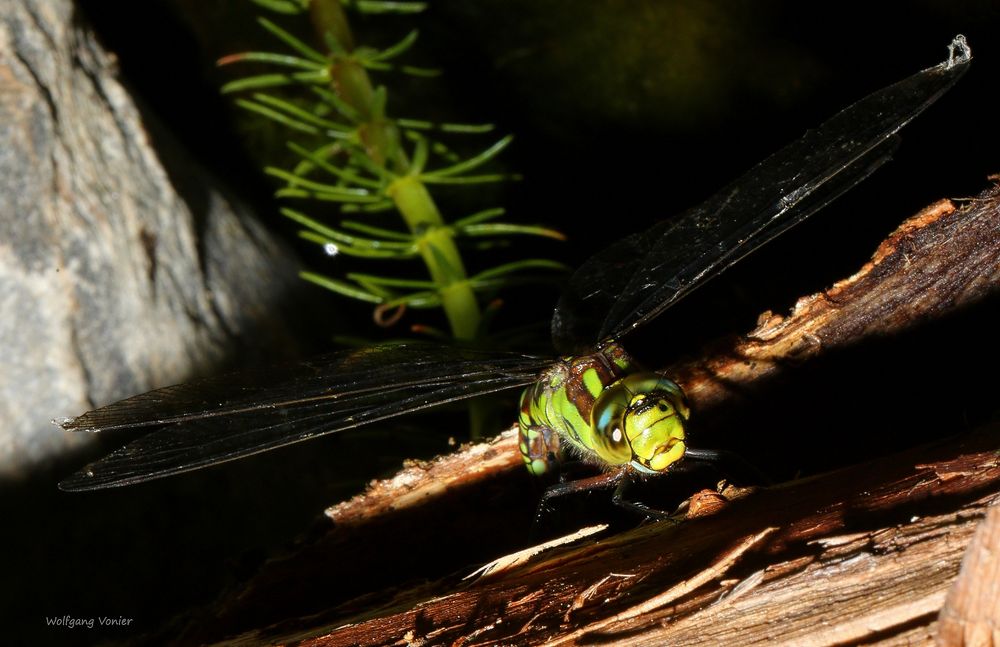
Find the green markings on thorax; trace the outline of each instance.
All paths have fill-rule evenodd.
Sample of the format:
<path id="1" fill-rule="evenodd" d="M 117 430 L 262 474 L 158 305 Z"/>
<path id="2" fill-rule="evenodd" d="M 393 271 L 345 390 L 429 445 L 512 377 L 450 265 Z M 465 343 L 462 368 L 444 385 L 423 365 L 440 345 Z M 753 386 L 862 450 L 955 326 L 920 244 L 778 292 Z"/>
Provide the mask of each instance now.
<path id="1" fill-rule="evenodd" d="M 540 475 L 550 471 L 552 458 L 559 455 L 560 437 L 569 443 L 569 448 L 585 459 L 599 458 L 597 444 L 591 423 L 591 417 L 595 401 L 606 388 L 632 370 L 632 362 L 623 349 L 614 343 L 598 352 L 580 357 L 564 358 L 522 394 L 519 419 L 520 435 L 520 450 L 528 468 L 533 474 Z"/>

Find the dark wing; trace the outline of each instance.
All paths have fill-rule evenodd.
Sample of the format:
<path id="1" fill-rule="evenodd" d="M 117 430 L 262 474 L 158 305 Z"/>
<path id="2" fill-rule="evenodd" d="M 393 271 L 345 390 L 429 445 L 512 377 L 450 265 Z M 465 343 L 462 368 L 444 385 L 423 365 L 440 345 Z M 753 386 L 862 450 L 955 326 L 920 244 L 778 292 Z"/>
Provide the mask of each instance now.
<path id="1" fill-rule="evenodd" d="M 557 307 L 552 323 L 554 344 L 561 353 L 574 352 L 597 341 L 614 340 L 650 320 L 708 280 L 859 183 L 887 160 L 895 145 L 895 133 L 947 91 L 967 69 L 971 56 L 962 36 L 953 41 L 949 60 L 880 90 L 855 103 L 762 162 L 709 200 L 674 220 L 659 223 L 648 231 L 627 237 L 585 262 L 574 274 Z"/>
<path id="2" fill-rule="evenodd" d="M 124 400 L 60 423 L 64 429 L 76 431 L 103 431 L 154 426 L 164 427 L 136 440 L 59 484 L 62 490 L 77 491 L 132 484 L 213 465 L 421 409 L 532 383 L 552 359 L 513 353 L 477 351 L 430 344 L 409 344 L 365 348 L 331 354 L 289 367 L 216 377 L 159 389 Z"/>

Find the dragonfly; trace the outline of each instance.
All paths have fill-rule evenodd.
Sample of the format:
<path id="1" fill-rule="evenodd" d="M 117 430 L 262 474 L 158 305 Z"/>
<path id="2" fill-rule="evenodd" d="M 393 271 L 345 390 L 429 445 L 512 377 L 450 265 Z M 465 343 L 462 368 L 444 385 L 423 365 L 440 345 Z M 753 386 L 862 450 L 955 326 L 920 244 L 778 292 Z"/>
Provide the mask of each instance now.
<path id="1" fill-rule="evenodd" d="M 962 35 L 952 41 L 947 59 L 861 99 L 763 161 L 696 208 L 616 242 L 581 265 L 571 277 L 553 313 L 551 330 L 557 357 L 426 343 L 409 343 L 344 350 L 285 367 L 213 377 L 151 391 L 57 422 L 65 431 L 106 432 L 152 428 L 150 432 L 59 483 L 61 490 L 80 491 L 128 485 L 199 469 L 444 404 L 522 387 L 519 414 L 519 449 L 530 473 L 552 472 L 560 457 L 572 456 L 602 468 L 602 482 L 622 484 L 633 478 L 668 472 L 686 458 L 711 458 L 711 451 L 689 446 L 687 434 L 691 411 L 681 387 L 663 375 L 642 370 L 620 344 L 623 338 L 753 251 L 830 203 L 886 163 L 898 143 L 898 131 L 950 89 L 969 68 L 971 53 Z M 580 487 L 572 483 L 552 486 L 557 495 Z"/>

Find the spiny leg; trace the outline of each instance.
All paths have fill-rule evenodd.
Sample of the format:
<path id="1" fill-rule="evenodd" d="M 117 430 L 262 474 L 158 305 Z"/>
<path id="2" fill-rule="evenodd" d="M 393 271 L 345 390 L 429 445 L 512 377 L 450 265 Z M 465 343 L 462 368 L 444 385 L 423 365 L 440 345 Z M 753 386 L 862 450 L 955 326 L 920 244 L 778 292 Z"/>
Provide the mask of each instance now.
<path id="1" fill-rule="evenodd" d="M 725 450 L 699 449 L 688 447 L 685 453 L 685 458 L 692 461 L 714 464 L 724 473 L 726 477 L 731 479 L 735 470 L 737 477 L 751 478 L 761 484 L 766 485 L 771 484 L 772 480 L 761 470 L 737 453 Z"/>
<path id="2" fill-rule="evenodd" d="M 576 493 L 586 492 L 597 489 L 603 489 L 617 486 L 621 479 L 625 477 L 625 470 L 621 469 L 617 471 L 603 473 L 593 476 L 570 481 L 565 481 L 548 487 L 542 494 L 538 501 L 531 534 L 533 539 L 537 538 L 545 516 L 554 509 L 548 504 L 551 499 Z"/>
<path id="3" fill-rule="evenodd" d="M 632 501 L 624 498 L 625 493 L 632 484 L 631 472 L 627 469 L 623 469 L 624 474 L 618 483 L 612 496 L 612 503 L 626 510 L 643 516 L 647 519 L 651 519 L 659 521 L 666 521 L 679 522 L 682 518 L 676 513 L 672 514 L 665 511 L 653 508 L 637 501 Z"/>
<path id="4" fill-rule="evenodd" d="M 536 508 L 535 520 L 533 526 L 534 530 L 540 527 L 545 514 L 552 509 L 547 503 L 554 498 L 571 494 L 587 492 L 597 489 L 615 488 L 612 498 L 612 503 L 633 513 L 638 514 L 645 518 L 660 520 L 677 520 L 676 516 L 664 511 L 656 509 L 639 502 L 627 500 L 624 495 L 628 488 L 632 483 L 632 470 L 627 466 L 623 466 L 617 470 L 600 474 L 587 478 L 557 484 L 549 487 L 542 495 Z"/>

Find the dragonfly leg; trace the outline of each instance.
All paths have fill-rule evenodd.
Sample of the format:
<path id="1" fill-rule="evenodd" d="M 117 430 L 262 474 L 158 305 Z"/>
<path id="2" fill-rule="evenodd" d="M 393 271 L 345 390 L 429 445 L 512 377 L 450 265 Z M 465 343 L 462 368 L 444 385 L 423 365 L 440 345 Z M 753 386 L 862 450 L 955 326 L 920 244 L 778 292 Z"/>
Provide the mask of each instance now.
<path id="1" fill-rule="evenodd" d="M 734 472 L 736 477 L 750 478 L 761 484 L 767 485 L 773 482 L 767 475 L 754 465 L 738 454 L 725 450 L 700 449 L 688 447 L 685 453 L 685 458 L 689 460 L 713 464 L 719 467 L 728 477 L 732 477 Z"/>
<path id="2" fill-rule="evenodd" d="M 595 476 L 569 481 L 561 482 L 545 489 L 538 502 L 535 515 L 532 534 L 537 535 L 538 529 L 542 527 L 544 517 L 553 510 L 548 502 L 555 498 L 572 494 L 605 488 L 615 487 L 624 476 L 625 469 L 612 472 L 602 473 Z"/>
<path id="3" fill-rule="evenodd" d="M 596 489 L 615 488 L 611 501 L 618 506 L 645 518 L 659 520 L 671 520 L 677 518 L 670 513 L 659 510 L 638 502 L 625 499 L 624 494 L 632 482 L 632 471 L 626 465 L 617 470 L 600 474 L 595 476 L 557 484 L 546 489 L 541 498 L 536 509 L 534 526 L 539 527 L 544 516 L 551 511 L 549 501 L 554 498 L 571 494 L 590 491 Z"/>
<path id="4" fill-rule="evenodd" d="M 563 459 L 558 462 L 558 483 L 563 484 L 591 477 L 595 474 L 595 465 L 579 460 L 567 460 Z"/>
<path id="5" fill-rule="evenodd" d="M 604 472 L 591 477 L 584 478 L 558 483 L 547 488 L 541 498 L 543 503 L 550 499 L 571 494 L 599 489 L 610 488 L 617 485 L 625 477 L 627 470 L 623 468 L 612 472 Z"/>
<path id="6" fill-rule="evenodd" d="M 648 519 L 662 521 L 667 520 L 675 522 L 680 521 L 676 515 L 657 509 L 651 507 L 637 501 L 632 501 L 624 498 L 625 493 L 629 487 L 633 482 L 629 472 L 623 469 L 624 474 L 618 483 L 612 496 L 612 503 L 624 509 L 642 516 Z"/>

